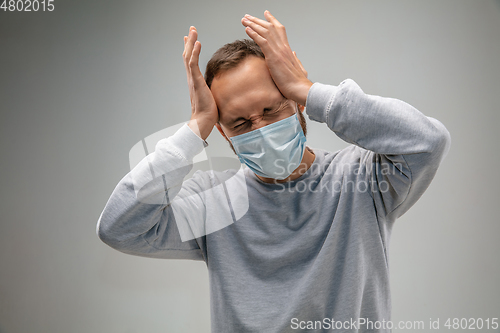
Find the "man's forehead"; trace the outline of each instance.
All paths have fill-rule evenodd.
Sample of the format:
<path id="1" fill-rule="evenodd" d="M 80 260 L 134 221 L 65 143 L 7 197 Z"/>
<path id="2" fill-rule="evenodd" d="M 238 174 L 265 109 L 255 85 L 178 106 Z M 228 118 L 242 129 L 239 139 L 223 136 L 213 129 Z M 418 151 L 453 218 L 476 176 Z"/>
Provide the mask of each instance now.
<path id="1" fill-rule="evenodd" d="M 224 98 L 231 97 L 233 92 L 253 88 L 259 87 L 263 85 L 269 85 L 270 82 L 274 83 L 268 69 L 264 59 L 250 55 L 235 67 L 223 71 L 214 77 L 211 85 L 212 93 Z"/>
<path id="2" fill-rule="evenodd" d="M 268 107 L 270 103 L 274 103 L 278 100 L 282 98 L 281 94 L 274 83 L 268 69 L 264 59 L 252 56 L 245 60 L 236 67 L 226 71 L 215 77 L 211 86 L 212 93 L 220 112 L 221 120 L 225 122 L 230 120 L 235 117 L 243 116 L 245 112 L 258 107 Z"/>

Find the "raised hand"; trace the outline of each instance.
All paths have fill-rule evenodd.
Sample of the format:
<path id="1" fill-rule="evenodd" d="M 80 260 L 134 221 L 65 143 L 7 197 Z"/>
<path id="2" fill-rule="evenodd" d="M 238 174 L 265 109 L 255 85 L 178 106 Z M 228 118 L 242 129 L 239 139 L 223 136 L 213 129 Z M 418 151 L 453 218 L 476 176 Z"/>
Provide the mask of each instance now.
<path id="1" fill-rule="evenodd" d="M 204 140 L 208 137 L 219 117 L 217 107 L 213 96 L 204 79 L 199 67 L 199 57 L 201 50 L 201 44 L 197 39 L 198 35 L 195 27 L 191 26 L 189 32 L 188 36 L 184 36 L 184 46 L 183 59 L 186 70 L 190 96 L 192 112 L 191 119 L 188 126 Z"/>
<path id="2" fill-rule="evenodd" d="M 289 46 L 286 33 L 285 28 L 269 11 L 264 11 L 266 21 L 246 14 L 242 19 L 242 23 L 248 36 L 252 38 L 260 47 L 264 53 L 267 65 L 274 81 L 284 97 L 295 101 L 301 105 L 305 105 L 309 89 L 312 83 L 307 77 L 307 73 L 294 53 Z"/>

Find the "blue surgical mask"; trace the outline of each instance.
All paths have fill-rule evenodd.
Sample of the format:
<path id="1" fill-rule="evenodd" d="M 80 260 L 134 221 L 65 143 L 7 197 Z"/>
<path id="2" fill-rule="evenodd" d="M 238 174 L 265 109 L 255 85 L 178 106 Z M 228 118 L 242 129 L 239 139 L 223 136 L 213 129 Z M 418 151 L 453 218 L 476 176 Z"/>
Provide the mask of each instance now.
<path id="1" fill-rule="evenodd" d="M 281 180 L 287 178 L 301 163 L 305 147 L 306 139 L 299 121 L 297 114 L 291 116 L 258 129 L 239 135 L 230 138 L 232 144 L 240 161 L 245 164 L 256 174 L 263 177 Z"/>

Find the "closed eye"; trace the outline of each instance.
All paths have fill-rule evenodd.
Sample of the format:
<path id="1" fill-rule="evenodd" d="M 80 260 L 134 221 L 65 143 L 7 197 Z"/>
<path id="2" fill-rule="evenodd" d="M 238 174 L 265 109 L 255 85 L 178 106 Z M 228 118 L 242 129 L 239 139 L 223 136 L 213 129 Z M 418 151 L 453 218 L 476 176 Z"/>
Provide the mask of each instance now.
<path id="1" fill-rule="evenodd" d="M 263 115 L 260 117 L 263 117 L 267 115 L 271 115 L 276 114 L 283 110 L 288 104 L 288 100 L 284 100 L 286 101 L 281 102 L 279 106 L 275 109 L 269 108 L 264 108 L 263 111 Z M 247 125 L 253 121 L 251 120 L 246 120 L 232 127 L 235 129 L 235 130 L 243 128 L 243 126 Z"/>
<path id="2" fill-rule="evenodd" d="M 275 110 L 268 108 L 264 109 L 264 114 L 274 114 L 279 112 L 283 110 L 288 104 L 288 100 L 284 100 L 279 104 L 278 108 L 274 109 Z"/>
<path id="3" fill-rule="evenodd" d="M 248 122 L 244 121 L 246 122 L 243 122 L 233 127 L 234 129 L 238 128 L 242 128 L 240 127 L 244 125 Z"/>

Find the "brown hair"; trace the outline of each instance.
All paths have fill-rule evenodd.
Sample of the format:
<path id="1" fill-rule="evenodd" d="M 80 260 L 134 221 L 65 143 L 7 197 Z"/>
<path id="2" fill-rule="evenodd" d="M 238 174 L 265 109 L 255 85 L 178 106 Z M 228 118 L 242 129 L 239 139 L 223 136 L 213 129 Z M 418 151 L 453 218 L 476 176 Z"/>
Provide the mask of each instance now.
<path id="1" fill-rule="evenodd" d="M 227 43 L 216 51 L 206 65 L 205 80 L 210 89 L 213 80 L 219 73 L 234 68 L 249 56 L 257 56 L 263 58 L 265 58 L 261 49 L 255 41 L 248 39 L 241 40 L 237 40 L 231 43 Z"/>

